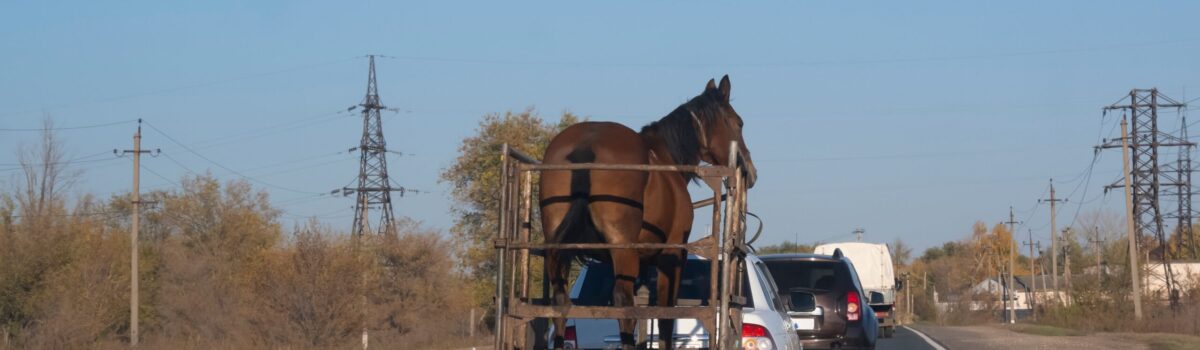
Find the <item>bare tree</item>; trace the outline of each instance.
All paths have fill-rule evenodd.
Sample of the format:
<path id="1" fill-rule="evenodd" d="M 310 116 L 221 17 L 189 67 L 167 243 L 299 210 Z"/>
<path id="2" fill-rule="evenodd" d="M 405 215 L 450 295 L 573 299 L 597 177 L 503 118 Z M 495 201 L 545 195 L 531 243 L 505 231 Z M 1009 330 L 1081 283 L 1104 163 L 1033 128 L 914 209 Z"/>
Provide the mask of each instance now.
<path id="1" fill-rule="evenodd" d="M 17 193 L 17 201 L 25 216 L 39 216 L 47 214 L 54 204 L 61 205 L 63 192 L 70 188 L 78 180 L 80 172 L 76 171 L 67 171 L 70 161 L 66 160 L 66 153 L 61 141 L 57 137 L 54 131 L 52 119 L 47 116 L 43 121 L 43 130 L 39 140 L 34 146 L 21 146 L 18 155 L 18 160 L 21 170 L 19 183 L 20 187 Z"/>
<path id="2" fill-rule="evenodd" d="M 909 262 L 912 256 L 912 248 L 900 238 L 895 238 L 890 245 L 893 263 L 894 266 L 906 266 Z"/>

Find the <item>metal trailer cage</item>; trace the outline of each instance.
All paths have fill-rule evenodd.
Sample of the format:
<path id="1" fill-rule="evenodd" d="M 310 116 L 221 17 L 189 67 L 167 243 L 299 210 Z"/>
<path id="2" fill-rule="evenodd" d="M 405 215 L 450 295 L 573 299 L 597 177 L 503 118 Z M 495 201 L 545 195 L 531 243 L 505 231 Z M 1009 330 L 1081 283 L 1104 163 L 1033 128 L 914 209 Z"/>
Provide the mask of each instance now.
<path id="1" fill-rule="evenodd" d="M 535 320 L 544 323 L 550 318 L 603 319 L 638 319 L 637 344 L 648 342 L 643 323 L 650 319 L 673 319 L 690 318 L 698 320 L 709 333 L 709 346 L 714 349 L 736 349 L 741 341 L 742 307 L 746 302 L 743 290 L 744 258 L 748 251 L 745 241 L 745 227 L 747 190 L 741 167 L 735 166 L 629 165 L 586 163 L 547 165 L 504 144 L 502 148 L 499 229 L 493 245 L 497 250 L 495 349 L 532 349 L 545 338 L 544 327 L 532 327 Z M 685 244 L 647 243 L 609 244 L 551 244 L 531 241 L 532 216 L 534 205 L 533 182 L 534 172 L 578 169 L 605 170 L 694 172 L 712 189 L 713 197 L 693 203 L 693 210 L 711 206 L 712 224 L 709 234 Z M 542 295 L 536 299 L 530 297 L 530 255 L 553 249 L 660 249 L 680 248 L 714 262 L 711 272 L 707 306 L 679 306 L 671 307 L 649 306 L 614 307 L 550 305 L 546 277 L 542 277 Z M 730 164 L 738 164 L 738 143 L 732 142 L 730 148 Z"/>

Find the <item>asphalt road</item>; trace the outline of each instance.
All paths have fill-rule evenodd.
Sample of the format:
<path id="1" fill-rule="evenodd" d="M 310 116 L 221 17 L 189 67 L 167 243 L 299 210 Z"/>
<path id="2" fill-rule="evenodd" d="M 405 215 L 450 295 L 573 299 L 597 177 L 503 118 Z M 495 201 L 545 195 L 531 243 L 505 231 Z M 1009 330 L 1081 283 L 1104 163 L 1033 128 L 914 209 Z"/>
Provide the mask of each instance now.
<path id="1" fill-rule="evenodd" d="M 944 349 L 933 346 L 912 329 L 903 326 L 897 328 L 893 338 L 883 338 L 877 340 L 877 350 L 944 350 Z"/>

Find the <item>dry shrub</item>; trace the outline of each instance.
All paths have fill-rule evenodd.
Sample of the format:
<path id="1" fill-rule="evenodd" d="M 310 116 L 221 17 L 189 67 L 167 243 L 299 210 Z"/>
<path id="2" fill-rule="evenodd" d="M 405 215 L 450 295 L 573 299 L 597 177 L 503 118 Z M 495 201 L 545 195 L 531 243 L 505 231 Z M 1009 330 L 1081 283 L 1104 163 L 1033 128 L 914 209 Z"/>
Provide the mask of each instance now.
<path id="1" fill-rule="evenodd" d="M 390 237 L 380 237 L 375 247 L 379 263 L 374 266 L 370 286 L 370 328 L 378 331 L 380 342 L 402 348 L 425 348 L 465 338 L 465 323 L 472 299 L 472 295 L 465 281 L 454 269 L 454 248 L 435 231 L 421 228 L 418 223 L 410 220 L 402 220 L 398 223 L 400 235 Z"/>
<path id="2" fill-rule="evenodd" d="M 200 345 L 215 343 L 261 345 L 263 339 L 248 331 L 253 328 L 250 319 L 257 304 L 253 298 L 252 287 L 257 276 L 254 272 L 263 265 L 271 248 L 279 243 L 280 229 L 275 219 L 277 211 L 271 208 L 264 193 L 253 191 L 246 182 L 230 182 L 224 188 L 212 177 L 198 177 L 184 180 L 182 192 L 162 195 L 159 201 L 163 203 L 162 215 L 153 219 L 161 220 L 171 230 L 157 248 L 163 262 L 152 277 L 157 279 L 157 290 L 151 290 L 154 315 L 159 321 L 147 328 L 147 333 L 167 339 L 183 340 Z"/>
<path id="3" fill-rule="evenodd" d="M 37 320 L 30 329 L 25 345 L 31 348 L 44 348 L 59 349 L 77 347 L 119 337 L 121 333 L 127 332 L 129 306 L 129 259 L 127 254 L 129 241 L 127 234 L 103 229 L 92 229 L 97 226 L 82 224 L 71 227 L 85 231 L 72 233 L 71 252 L 72 260 L 62 268 L 47 276 L 45 287 L 36 297 L 30 300 L 36 311 L 35 316 Z"/>
<path id="4" fill-rule="evenodd" d="M 1128 275 L 1126 271 L 1120 271 L 1116 274 L 1110 275 L 1098 282 L 1094 276 L 1088 276 L 1071 287 L 1072 304 L 1059 306 L 1049 305 L 1039 313 L 1039 323 L 1091 332 L 1149 332 L 1200 335 L 1200 300 L 1200 290 L 1194 286 L 1183 286 L 1182 298 L 1179 309 L 1171 310 L 1168 301 L 1143 295 L 1143 320 L 1136 320 L 1132 303 L 1129 298 Z"/>
<path id="5" fill-rule="evenodd" d="M 256 299 L 259 303 L 258 311 L 251 318 L 259 337 L 274 344 L 299 345 L 317 347 L 353 344 L 362 329 L 362 288 L 365 265 L 357 256 L 352 242 L 345 236 L 334 236 L 329 229 L 310 224 L 295 233 L 291 247 L 274 251 L 261 270 L 255 288 Z"/>
<path id="6" fill-rule="evenodd" d="M 277 217 L 265 194 L 240 181 L 222 183 L 207 175 L 185 179 L 180 189 L 146 194 L 143 198 L 160 204 L 143 210 L 139 257 L 141 347 L 153 349 L 358 348 L 362 329 L 369 328 L 373 348 L 428 348 L 460 344 L 472 298 L 454 259 L 457 250 L 437 233 L 409 220 L 400 220 L 397 235 L 356 241 L 346 234 L 313 223 L 299 228 L 285 242 Z M 85 195 L 72 210 L 59 192 L 72 181 L 61 169 L 28 167 L 16 189 L 0 190 L 0 348 L 96 349 L 127 348 L 129 339 L 130 224 L 130 195 L 116 196 L 99 205 Z M 42 147 L 53 154 L 56 146 L 50 137 Z M 54 154 L 29 159 L 61 159 Z"/>

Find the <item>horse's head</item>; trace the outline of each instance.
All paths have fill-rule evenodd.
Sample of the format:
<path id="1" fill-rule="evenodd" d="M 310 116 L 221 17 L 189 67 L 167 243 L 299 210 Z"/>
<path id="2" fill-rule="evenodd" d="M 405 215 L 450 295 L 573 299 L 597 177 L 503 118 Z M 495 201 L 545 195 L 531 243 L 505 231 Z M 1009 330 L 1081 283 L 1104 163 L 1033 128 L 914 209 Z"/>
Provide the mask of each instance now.
<path id="1" fill-rule="evenodd" d="M 743 120 L 730 104 L 730 94 L 731 88 L 728 75 L 724 75 L 718 86 L 714 79 L 708 82 L 703 94 L 708 96 L 712 102 L 708 109 L 711 114 L 711 118 L 703 118 L 693 117 L 700 131 L 702 143 L 701 159 L 708 163 L 722 166 L 729 165 L 730 152 L 729 148 L 730 142 L 737 141 L 739 149 L 738 164 L 743 170 L 747 185 L 753 187 L 757 179 L 757 172 L 752 160 L 750 152 L 743 137 Z"/>

